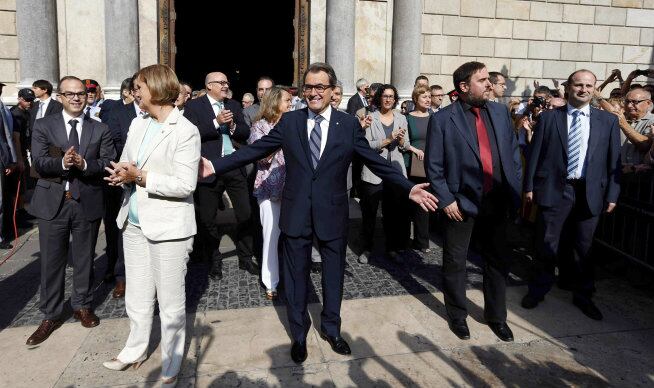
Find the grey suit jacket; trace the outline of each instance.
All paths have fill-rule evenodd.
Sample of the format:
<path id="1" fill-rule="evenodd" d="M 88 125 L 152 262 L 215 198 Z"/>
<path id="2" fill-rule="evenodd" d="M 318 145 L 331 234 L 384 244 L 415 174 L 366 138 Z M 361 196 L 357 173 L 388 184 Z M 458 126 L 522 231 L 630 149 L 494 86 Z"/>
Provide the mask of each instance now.
<path id="1" fill-rule="evenodd" d="M 375 111 L 371 113 L 372 117 L 372 122 L 370 127 L 365 130 L 365 137 L 368 141 L 371 148 L 379 153 L 385 159 L 389 159 L 392 165 L 402 173 L 406 178 L 407 174 L 402 153 L 408 150 L 410 146 L 408 135 L 405 135 L 405 142 L 403 146 L 399 146 L 390 152 L 390 160 L 388 157 L 389 154 L 388 147 L 381 148 L 382 141 L 387 137 L 381 122 L 381 115 L 380 111 Z M 397 111 L 393 111 L 394 118 L 393 123 L 393 129 L 394 131 L 400 128 L 407 130 L 408 124 L 405 116 Z M 378 184 L 383 181 L 374 174 L 364 165 L 362 172 L 361 179 L 365 182 L 373 184 Z"/>
<path id="2" fill-rule="evenodd" d="M 78 152 L 86 162 L 86 170 L 82 171 L 75 168 L 67 170 L 63 168 L 61 155 L 68 147 L 68 137 L 63 116 L 60 112 L 35 121 L 33 131 L 31 147 L 34 167 L 41 177 L 37 182 L 29 210 L 31 214 L 40 219 L 51 220 L 57 215 L 64 199 L 65 181 L 73 175 L 80 181 L 80 203 L 83 208 L 86 219 L 90 221 L 96 220 L 102 217 L 104 212 L 103 183 L 104 170 L 116 156 L 115 149 L 109 128 L 104 124 L 91 119 L 84 119 Z"/>
<path id="3" fill-rule="evenodd" d="M 253 125 L 256 120 L 256 116 L 259 114 L 260 110 L 260 103 L 256 103 L 244 109 L 243 112 L 244 119 L 249 129 Z"/>

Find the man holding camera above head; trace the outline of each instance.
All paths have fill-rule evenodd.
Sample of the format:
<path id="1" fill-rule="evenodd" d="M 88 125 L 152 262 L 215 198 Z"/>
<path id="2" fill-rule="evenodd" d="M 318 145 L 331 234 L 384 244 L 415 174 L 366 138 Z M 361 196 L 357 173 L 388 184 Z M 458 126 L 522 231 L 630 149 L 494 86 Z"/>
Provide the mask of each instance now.
<path id="1" fill-rule="evenodd" d="M 484 317 L 492 331 L 503 341 L 513 341 L 513 334 L 506 322 L 506 280 L 509 270 L 504 244 L 506 227 L 517 215 L 521 200 L 522 167 L 517 143 L 508 109 L 504 105 L 488 101 L 492 87 L 486 66 L 479 62 L 469 62 L 460 66 L 453 74 L 453 81 L 458 94 L 456 101 L 431 116 L 427 134 L 427 142 L 425 150 L 425 166 L 427 177 L 445 215 L 443 258 L 443 269 L 445 305 L 451 331 L 461 339 L 470 339 L 470 333 L 467 325 L 466 266 L 469 245 L 473 235 L 480 240 L 483 269 Z"/>

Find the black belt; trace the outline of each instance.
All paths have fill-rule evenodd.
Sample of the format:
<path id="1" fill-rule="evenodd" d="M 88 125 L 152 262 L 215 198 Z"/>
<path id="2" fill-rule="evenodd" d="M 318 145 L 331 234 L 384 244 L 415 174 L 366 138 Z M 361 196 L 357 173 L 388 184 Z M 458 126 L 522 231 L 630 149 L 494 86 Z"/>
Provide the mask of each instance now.
<path id="1" fill-rule="evenodd" d="M 585 185 L 586 180 L 583 178 L 579 178 L 575 179 L 566 179 L 566 183 L 573 186 L 584 185 Z"/>

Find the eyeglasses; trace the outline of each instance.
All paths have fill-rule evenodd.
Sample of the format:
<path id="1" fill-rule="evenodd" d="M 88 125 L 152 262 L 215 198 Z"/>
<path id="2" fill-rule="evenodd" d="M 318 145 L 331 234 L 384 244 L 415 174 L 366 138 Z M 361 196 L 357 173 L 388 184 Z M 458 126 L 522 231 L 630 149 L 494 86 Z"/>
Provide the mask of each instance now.
<path id="1" fill-rule="evenodd" d="M 389 100 L 395 100 L 395 96 L 393 95 L 381 95 L 382 99 Z"/>
<path id="2" fill-rule="evenodd" d="M 222 81 L 211 81 L 206 84 L 208 84 L 217 83 L 221 85 L 222 86 L 228 86 L 231 84 L 227 81 L 224 81 L 220 80 Z"/>
<path id="3" fill-rule="evenodd" d="M 323 92 L 328 89 L 333 87 L 330 85 L 324 85 L 320 84 L 314 85 L 306 84 L 304 85 L 303 86 L 303 90 L 305 93 L 309 93 L 313 90 L 314 90 L 319 94 L 325 93 Z"/>
<path id="4" fill-rule="evenodd" d="M 87 96 L 87 92 L 85 91 L 81 92 L 76 92 L 78 93 L 70 92 L 65 92 L 59 93 L 60 96 L 64 96 L 65 97 L 69 100 L 73 100 L 76 97 L 83 98 Z"/>
<path id="5" fill-rule="evenodd" d="M 625 98 L 624 102 L 626 106 L 630 105 L 634 105 L 635 106 L 645 101 L 649 101 L 649 99 L 634 100 L 626 99 Z"/>

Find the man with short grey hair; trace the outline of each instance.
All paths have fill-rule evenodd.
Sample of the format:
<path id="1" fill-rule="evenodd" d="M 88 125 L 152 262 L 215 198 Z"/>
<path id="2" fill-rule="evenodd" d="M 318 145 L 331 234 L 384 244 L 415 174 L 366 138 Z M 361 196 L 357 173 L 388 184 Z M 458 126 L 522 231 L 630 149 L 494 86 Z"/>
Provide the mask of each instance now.
<path id="1" fill-rule="evenodd" d="M 254 119 L 258 116 L 260 109 L 260 105 L 264 95 L 274 86 L 274 82 L 269 76 L 263 76 L 258 79 L 257 85 L 257 96 L 258 102 L 250 105 L 246 108 L 244 106 L 243 115 L 246 123 L 249 129 L 254 122 Z"/>
<path id="2" fill-rule="evenodd" d="M 346 112 L 350 114 L 355 115 L 358 110 L 364 107 L 368 106 L 367 96 L 369 84 L 367 80 L 361 77 L 355 84 L 357 91 L 348 101 L 347 105 Z"/>
<path id="3" fill-rule="evenodd" d="M 650 148 L 652 141 L 648 136 L 652 134 L 652 124 L 654 124 L 654 115 L 651 111 L 653 105 L 650 92 L 643 88 L 634 88 L 627 93 L 624 102 L 624 116 L 620 115 L 621 143 L 621 159 L 623 164 L 641 164 L 646 153 Z"/>

